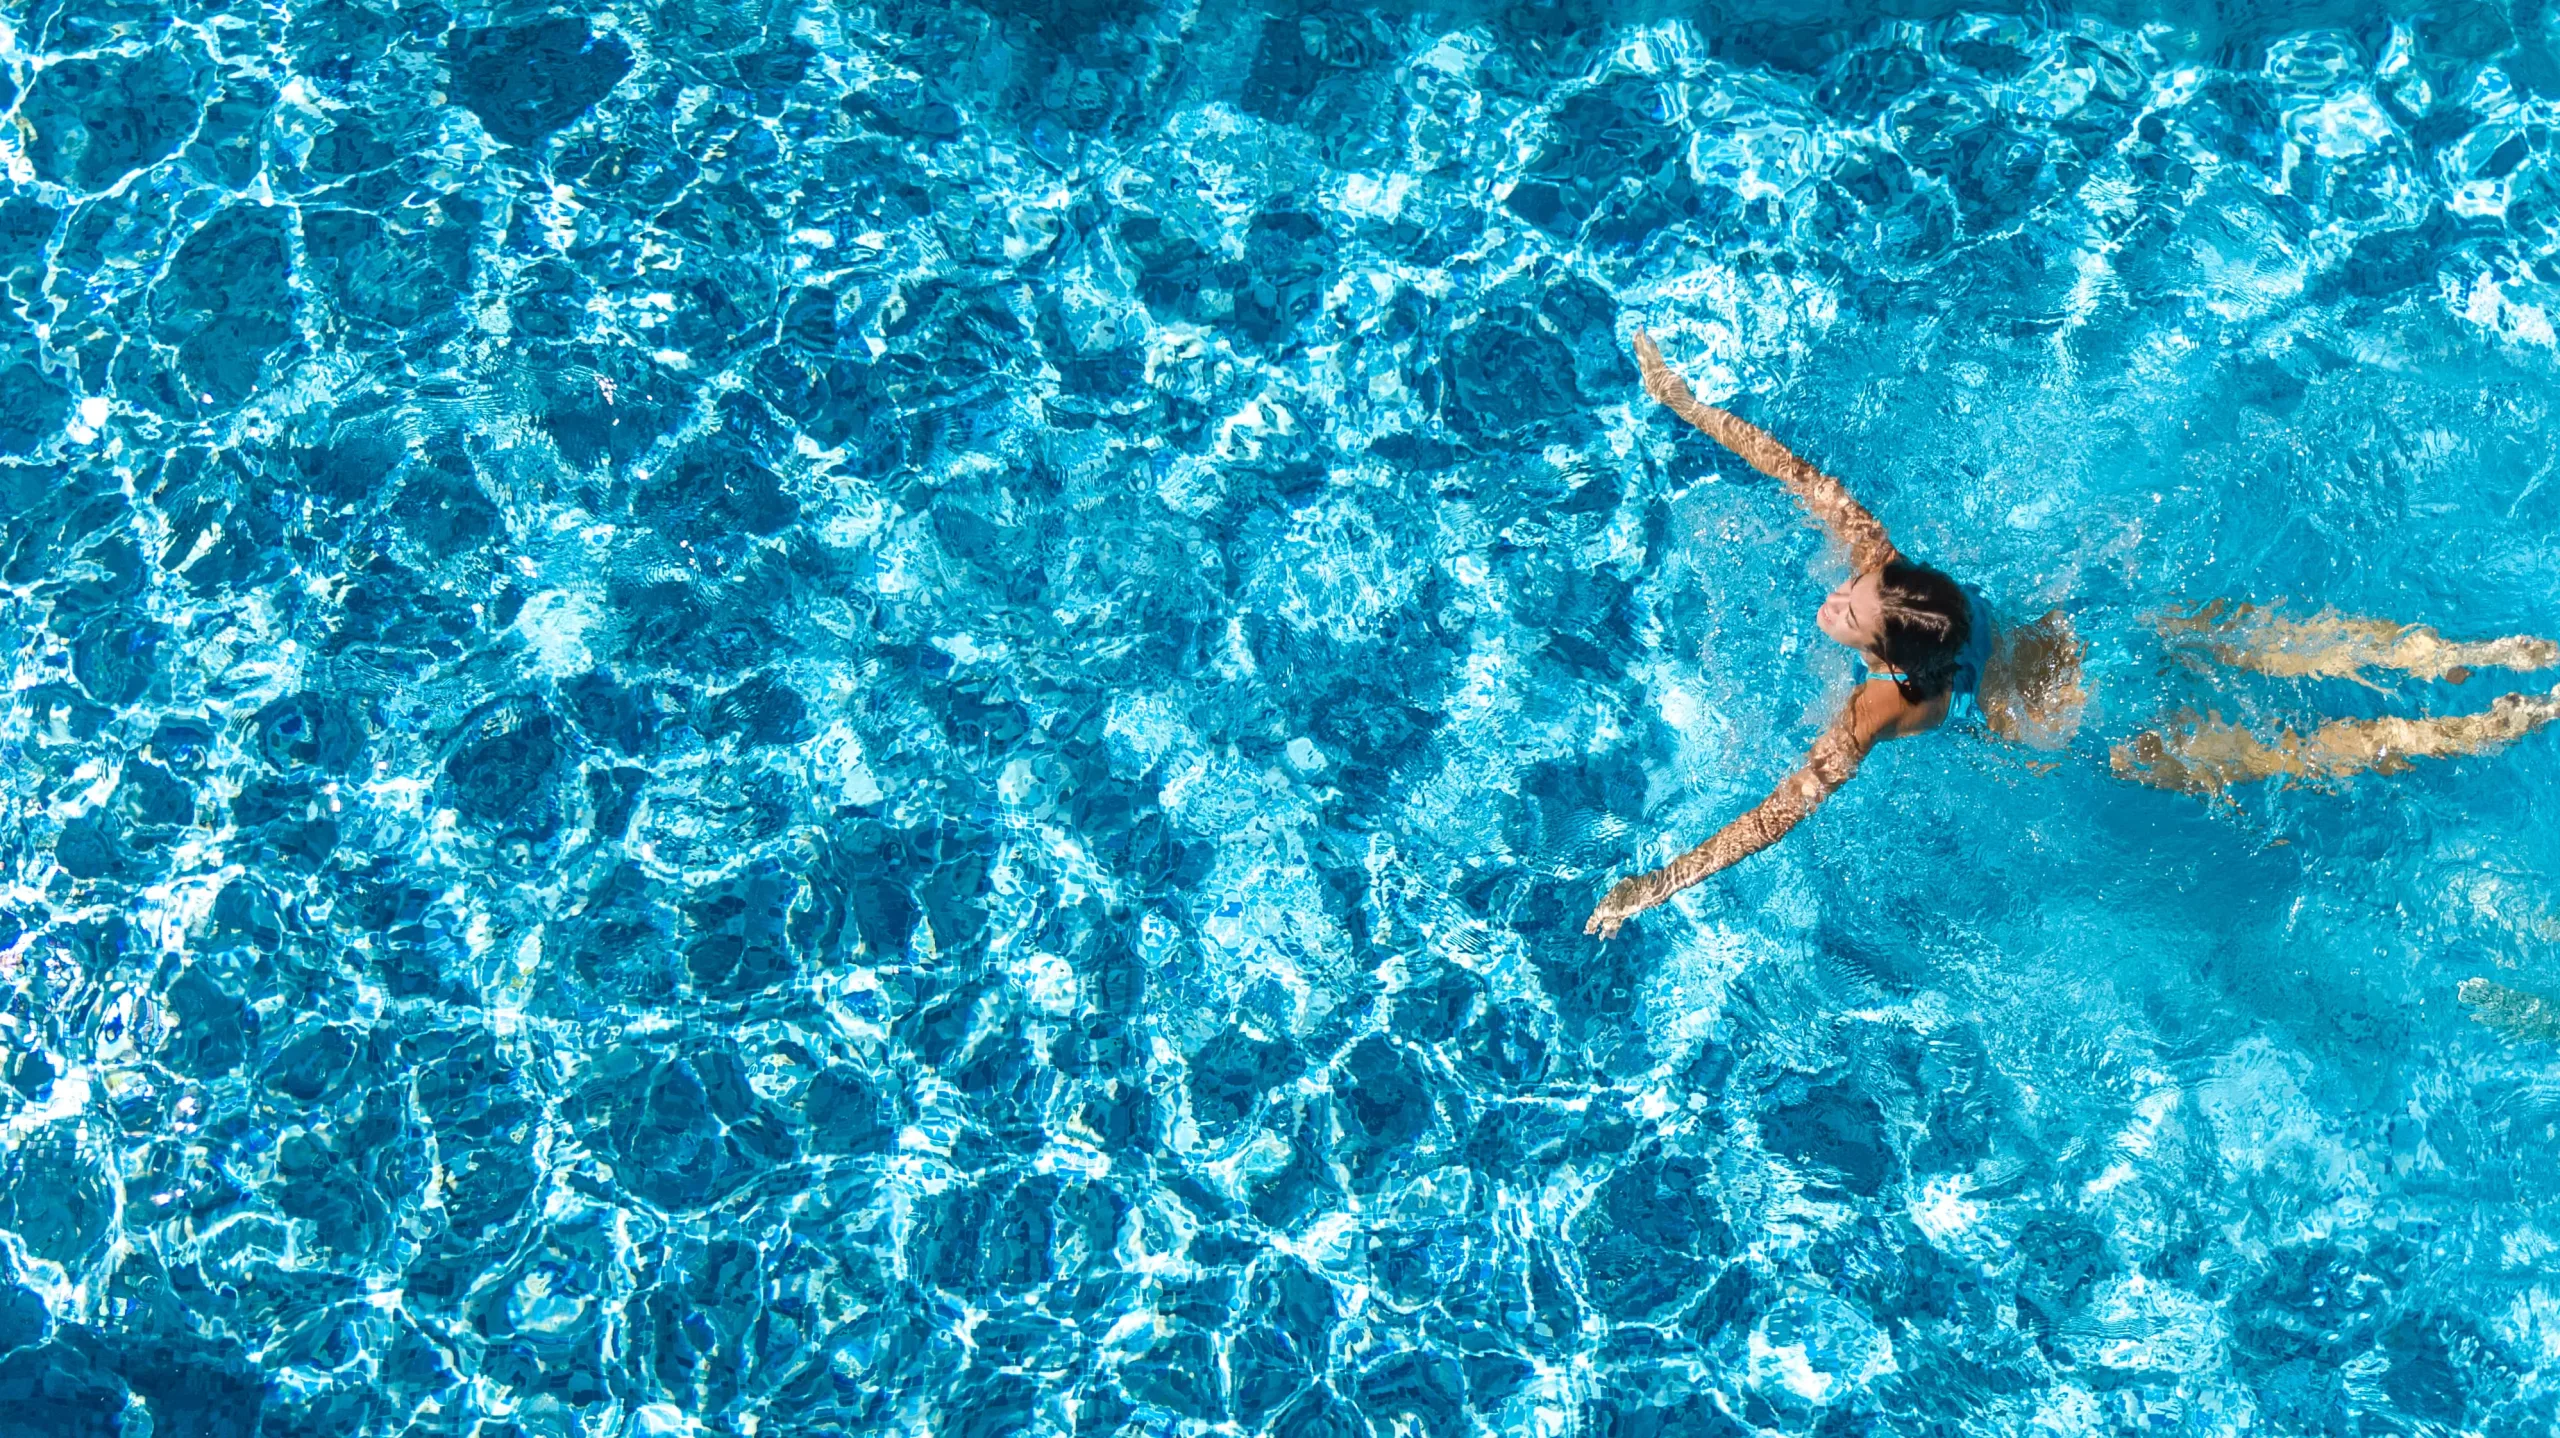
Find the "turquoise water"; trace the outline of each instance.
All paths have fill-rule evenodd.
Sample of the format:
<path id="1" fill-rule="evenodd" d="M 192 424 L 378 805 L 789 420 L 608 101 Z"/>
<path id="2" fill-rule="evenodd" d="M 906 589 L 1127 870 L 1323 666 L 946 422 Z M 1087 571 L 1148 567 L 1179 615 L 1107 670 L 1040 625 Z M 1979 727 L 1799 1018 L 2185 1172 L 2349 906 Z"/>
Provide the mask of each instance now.
<path id="1" fill-rule="evenodd" d="M 2550 1433 L 2560 1384 L 2560 1073 L 2549 1043 L 2474 1023 L 2458 985 L 2560 995 L 2553 736 L 2391 777 L 2195 800 L 2115 780 L 2106 745 L 2186 706 L 2258 725 L 2479 709 L 2525 675 L 2366 689 L 2184 667 L 2140 621 L 2164 602 L 2227 597 L 2430 623 L 2459 638 L 2560 631 L 2553 321 L 2560 304 L 2560 11 L 2522 5 L 1940 10 L 1040 4 L 158 7 L 94 0 L 2 10 L 0 576 L 13 645 L 0 774 L 0 1433 L 56 1435 L 1537 1434 Z M 1894 745 L 1793 837 L 1598 945 L 1578 927 L 1607 882 L 1705 836 L 1789 771 L 1851 679 L 1810 618 L 1841 569 L 1781 493 L 1650 404 L 1627 355 L 1639 327 L 1698 385 L 1849 479 L 1909 550 L 1984 588 L 2013 621 L 2061 606 L 2091 644 L 2091 726 L 2051 762 L 1960 732 Z"/>

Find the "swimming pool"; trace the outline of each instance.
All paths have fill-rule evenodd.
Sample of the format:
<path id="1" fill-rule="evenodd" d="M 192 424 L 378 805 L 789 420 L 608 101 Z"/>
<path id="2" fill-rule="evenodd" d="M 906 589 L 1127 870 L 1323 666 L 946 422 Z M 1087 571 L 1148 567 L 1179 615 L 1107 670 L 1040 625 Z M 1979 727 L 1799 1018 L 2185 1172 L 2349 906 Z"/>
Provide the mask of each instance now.
<path id="1" fill-rule="evenodd" d="M 2547 1432 L 2560 1344 L 2560 1079 L 2536 996 L 2560 994 L 2552 735 L 2396 776 L 2195 799 L 2117 780 L 2106 746 L 2184 708 L 2258 726 L 2474 709 L 2546 675 L 2364 686 L 2199 670 L 2163 650 L 2146 615 L 2216 596 L 2429 623 L 2458 638 L 2558 633 L 2553 315 L 2560 302 L 2560 10 L 2472 5 L 1867 12 L 1829 7 L 603 6 L 575 13 L 304 0 L 288 9 L 71 0 L 3 17 L 0 455 L 13 700 L 6 712 L 0 1433 L 479 1434 Z M 1783 495 L 1645 399 L 1627 345 L 1642 327 L 1697 385 L 1844 477 L 1909 550 L 1982 587 L 2012 620 L 2064 607 L 2091 648 L 2091 723 L 2056 756 L 1949 733 L 1893 746 L 1793 837 L 1598 945 L 1578 928 L 1607 882 L 1705 836 L 1789 771 L 1851 679 L 1811 612 L 1841 571 Z"/>

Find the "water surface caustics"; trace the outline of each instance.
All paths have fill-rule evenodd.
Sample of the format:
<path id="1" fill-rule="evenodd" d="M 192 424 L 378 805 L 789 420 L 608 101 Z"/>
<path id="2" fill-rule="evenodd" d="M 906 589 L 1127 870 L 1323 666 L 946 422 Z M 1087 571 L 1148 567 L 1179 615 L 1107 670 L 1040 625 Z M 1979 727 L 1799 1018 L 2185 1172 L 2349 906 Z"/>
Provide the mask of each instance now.
<path id="1" fill-rule="evenodd" d="M 2476 4 L 1862 13 L 1828 8 L 600 3 L 584 10 L 41 1 L 0 12 L 0 537 L 12 697 L 0 721 L 0 1434 L 1241 1434 L 2549 1433 L 2560 1344 L 2555 741 L 2204 801 L 2116 780 L 2106 746 L 2180 711 L 2266 735 L 2336 719 L 2474 712 L 2532 677 L 2249 673 L 2184 661 L 2151 617 L 2213 600 L 2426 626 L 2450 642 L 2560 633 L 2552 408 L 2560 260 L 2560 9 Z M 1789 840 L 1596 945 L 1575 930 L 1606 882 L 1694 843 L 1788 772 L 1850 679 L 1810 615 L 1840 570 L 1779 492 L 1648 400 L 1628 356 L 1642 328 L 1696 387 L 1851 482 L 1906 549 L 1983 587 L 2015 620 L 2062 608 L 2089 649 L 2092 715 L 2052 756 L 1951 734 L 1893 746 Z"/>

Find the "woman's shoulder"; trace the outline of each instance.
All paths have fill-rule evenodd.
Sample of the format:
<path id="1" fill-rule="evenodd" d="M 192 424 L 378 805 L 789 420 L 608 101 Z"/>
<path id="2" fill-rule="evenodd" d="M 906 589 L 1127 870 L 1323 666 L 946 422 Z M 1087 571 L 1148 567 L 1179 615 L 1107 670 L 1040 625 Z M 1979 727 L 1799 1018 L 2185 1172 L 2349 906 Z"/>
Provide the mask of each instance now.
<path id="1" fill-rule="evenodd" d="M 1943 724 L 1948 715 L 1952 696 L 1946 691 L 1917 702 L 1906 697 L 1892 679 L 1872 679 L 1861 684 L 1852 701 L 1853 727 L 1862 744 L 1871 747 L 1874 743 L 1924 733 Z"/>

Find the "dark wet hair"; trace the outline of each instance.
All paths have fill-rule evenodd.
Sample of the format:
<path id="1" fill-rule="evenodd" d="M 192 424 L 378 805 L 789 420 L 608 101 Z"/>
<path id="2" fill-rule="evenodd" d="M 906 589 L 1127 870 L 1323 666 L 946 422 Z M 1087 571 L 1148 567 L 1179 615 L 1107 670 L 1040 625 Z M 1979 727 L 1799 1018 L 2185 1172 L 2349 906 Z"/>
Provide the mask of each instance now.
<path id="1" fill-rule="evenodd" d="M 1950 690 L 1970 636 L 1973 618 L 1964 592 L 1949 575 L 1932 567 L 1896 558 L 1879 570 L 1883 639 L 1880 656 L 1900 672 L 1895 681 L 1900 694 L 1910 703 L 1922 703 Z"/>

